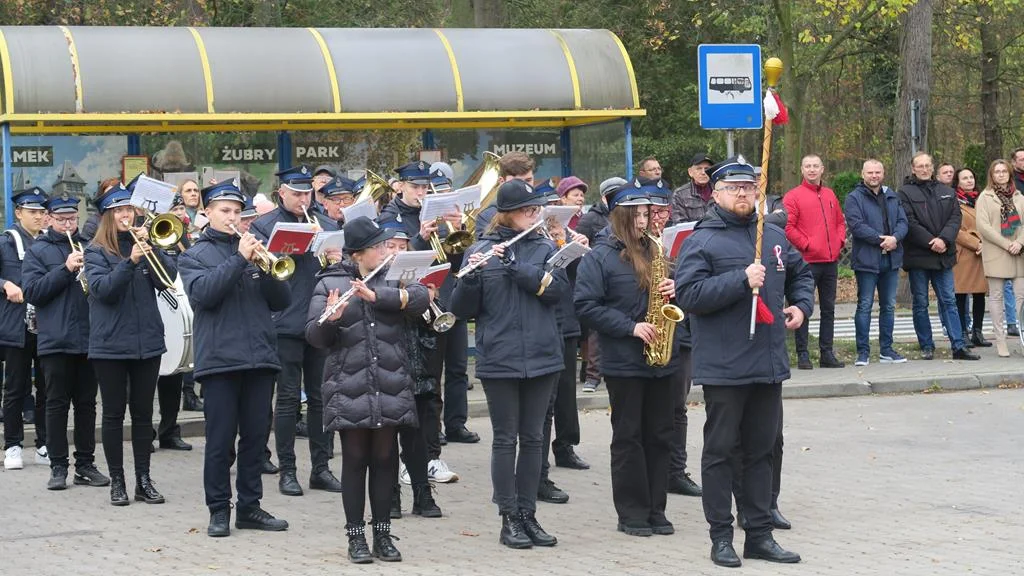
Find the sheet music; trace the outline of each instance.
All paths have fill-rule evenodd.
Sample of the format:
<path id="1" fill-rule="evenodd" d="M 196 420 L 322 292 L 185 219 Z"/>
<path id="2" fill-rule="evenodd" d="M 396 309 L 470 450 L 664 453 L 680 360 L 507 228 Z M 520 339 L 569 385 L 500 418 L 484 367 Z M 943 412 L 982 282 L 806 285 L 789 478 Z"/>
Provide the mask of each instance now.
<path id="1" fill-rule="evenodd" d="M 438 255 L 432 250 L 426 250 L 424 251 L 398 252 L 389 266 L 385 279 L 391 281 L 413 282 L 426 275 L 430 272 L 431 265 Z"/>
<path id="2" fill-rule="evenodd" d="M 192 180 L 198 184 L 199 182 L 198 172 L 169 172 L 163 174 L 163 181 L 173 185 L 177 188 L 180 189 L 183 183 L 188 180 Z"/>
<path id="3" fill-rule="evenodd" d="M 542 217 L 546 222 L 550 218 L 552 218 L 559 222 L 562 227 L 567 227 L 569 222 L 573 216 L 579 212 L 579 208 L 576 206 L 547 205 L 543 208 Z"/>
<path id="4" fill-rule="evenodd" d="M 365 216 L 374 221 L 378 217 L 376 203 L 370 200 L 366 200 L 342 209 L 344 220 L 345 222 L 349 222 L 361 216 Z"/>
<path id="5" fill-rule="evenodd" d="M 344 246 L 344 235 L 343 231 L 327 231 L 317 233 L 311 245 L 310 250 L 318 257 L 328 250 L 333 249 L 341 250 Z"/>
<path id="6" fill-rule="evenodd" d="M 478 207 L 481 200 L 481 186 L 478 184 L 455 190 L 455 193 L 459 195 L 459 204 L 462 212 L 466 213 L 476 209 Z"/>
<path id="7" fill-rule="evenodd" d="M 240 179 L 240 171 L 236 170 L 219 170 L 208 166 L 202 168 L 202 173 L 203 187 L 211 185 L 215 181 L 218 183 L 229 181 L 233 179 Z"/>
<path id="8" fill-rule="evenodd" d="M 177 188 L 172 184 L 151 178 L 143 174 L 139 176 L 129 202 L 134 206 L 146 209 L 157 214 L 163 214 L 170 210 Z"/>
<path id="9" fill-rule="evenodd" d="M 569 242 L 549 258 L 547 265 L 549 269 L 565 268 L 573 262 L 591 250 L 590 248 L 574 242 Z"/>
<path id="10" fill-rule="evenodd" d="M 668 227 L 663 230 L 662 236 L 662 240 L 667 256 L 673 257 L 677 254 L 682 242 L 694 229 L 697 222 L 685 222 Z"/>
<path id="11" fill-rule="evenodd" d="M 435 194 L 427 194 L 421 201 L 420 221 L 425 222 L 436 219 L 461 208 L 459 191 Z"/>

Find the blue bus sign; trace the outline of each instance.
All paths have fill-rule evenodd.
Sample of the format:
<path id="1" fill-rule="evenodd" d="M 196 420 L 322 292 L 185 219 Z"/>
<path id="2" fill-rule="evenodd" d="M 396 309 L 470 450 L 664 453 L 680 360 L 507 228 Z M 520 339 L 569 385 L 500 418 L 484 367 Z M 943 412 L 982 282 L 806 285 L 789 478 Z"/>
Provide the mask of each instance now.
<path id="1" fill-rule="evenodd" d="M 705 129 L 760 129 L 762 125 L 761 50 L 759 45 L 747 44 L 703 44 L 698 47 L 699 104 L 700 126 Z"/>

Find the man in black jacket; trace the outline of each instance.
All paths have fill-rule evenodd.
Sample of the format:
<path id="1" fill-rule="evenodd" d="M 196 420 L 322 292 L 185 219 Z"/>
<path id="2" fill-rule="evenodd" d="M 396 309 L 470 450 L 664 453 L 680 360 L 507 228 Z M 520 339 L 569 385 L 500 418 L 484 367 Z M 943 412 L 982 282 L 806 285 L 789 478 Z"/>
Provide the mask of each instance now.
<path id="1" fill-rule="evenodd" d="M 742 564 L 732 545 L 732 459 L 737 446 L 744 456 L 742 470 L 746 525 L 745 557 L 787 563 L 799 562 L 801 557 L 780 547 L 773 538 L 770 508 L 772 497 L 772 451 L 776 440 L 781 409 L 781 383 L 790 377 L 785 330 L 795 330 L 813 310 L 813 278 L 801 255 L 787 242 L 784 231 L 771 223 L 764 224 L 762 260 L 749 265 L 755 250 L 756 226 L 755 205 L 756 187 L 753 169 L 740 155 L 709 168 L 715 203 L 683 245 L 675 275 L 678 303 L 688 315 L 692 335 L 693 384 L 704 386 L 707 419 L 702 460 L 703 502 L 712 542 L 711 558 L 715 564 L 733 567 Z M 758 325 L 753 338 L 747 338 L 752 309 L 751 288 L 760 288 L 760 296 L 774 317 L 769 325 Z M 783 309 L 784 299 L 792 304 Z"/>
<path id="2" fill-rule="evenodd" d="M 930 283 L 934 289 L 938 302 L 939 315 L 951 341 L 954 359 L 967 360 L 980 360 L 979 356 L 972 353 L 967 349 L 960 327 L 960 321 L 954 295 L 953 268 L 956 262 L 955 242 L 961 225 L 961 213 L 955 192 L 947 186 L 935 180 L 932 156 L 920 151 L 911 161 L 912 172 L 898 192 L 907 217 L 909 230 L 904 243 L 904 269 L 908 272 L 913 300 L 913 321 L 923 359 L 932 360 L 935 348 L 928 308 L 929 304 L 928 288 Z"/>

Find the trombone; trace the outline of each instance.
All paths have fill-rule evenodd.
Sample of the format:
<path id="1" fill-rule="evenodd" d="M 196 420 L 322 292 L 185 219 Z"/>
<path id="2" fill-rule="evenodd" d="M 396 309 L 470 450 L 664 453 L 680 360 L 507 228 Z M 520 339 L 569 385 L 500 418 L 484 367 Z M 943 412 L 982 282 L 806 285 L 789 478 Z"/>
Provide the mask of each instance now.
<path id="1" fill-rule="evenodd" d="M 150 244 L 162 249 L 175 245 L 180 241 L 183 230 L 183 225 L 179 219 L 172 214 L 164 214 L 154 217 L 151 212 L 147 211 L 146 220 L 141 228 L 148 228 Z M 137 234 L 138 228 L 131 226 L 131 221 L 122 219 L 122 224 L 127 227 L 134 242 L 142 249 L 151 270 L 159 282 L 172 292 L 176 291 L 174 281 L 160 262 L 158 257 L 152 250 L 152 246 L 144 242 Z"/>
<path id="2" fill-rule="evenodd" d="M 288 255 L 278 257 L 270 253 L 260 242 L 255 249 L 254 256 L 254 263 L 263 273 L 268 274 L 276 280 L 285 281 L 291 277 L 295 270 L 295 261 Z M 240 238 L 244 235 L 238 230 L 234 224 L 228 224 L 232 231 Z"/>
<path id="3" fill-rule="evenodd" d="M 302 205 L 302 210 L 308 223 L 313 224 L 319 231 L 323 230 L 316 216 L 311 215 L 308 210 L 306 205 Z M 321 254 L 318 258 L 321 268 L 326 268 L 329 264 L 329 263 L 325 254 Z"/>
<path id="4" fill-rule="evenodd" d="M 87 280 L 84 274 L 84 261 L 78 272 L 76 279 L 80 284 L 84 293 L 87 295 L 89 293 Z M 80 243 L 75 242 L 70 232 L 66 231 L 66 234 L 72 251 L 80 253 L 84 256 L 84 251 Z"/>

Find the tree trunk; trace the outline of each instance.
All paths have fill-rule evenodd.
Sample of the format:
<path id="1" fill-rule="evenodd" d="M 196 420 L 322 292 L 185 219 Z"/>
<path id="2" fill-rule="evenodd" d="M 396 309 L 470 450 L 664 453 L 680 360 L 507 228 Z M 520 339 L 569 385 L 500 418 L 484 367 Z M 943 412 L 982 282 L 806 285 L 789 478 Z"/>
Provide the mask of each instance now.
<path id="1" fill-rule="evenodd" d="M 998 73 L 1000 61 L 999 43 L 993 19 L 993 12 L 991 4 L 979 1 L 978 6 L 980 39 L 981 43 L 981 106 L 986 164 L 1002 156 L 1003 140 L 998 117 L 999 99 Z"/>
<path id="2" fill-rule="evenodd" d="M 497 28 L 506 27 L 508 23 L 505 0 L 470 0 L 473 8 L 475 26 L 479 28 Z"/>
<path id="3" fill-rule="evenodd" d="M 890 180 L 897 188 L 910 172 L 910 164 L 913 153 L 911 138 L 910 105 L 913 100 L 920 100 L 919 133 L 918 151 L 928 151 L 928 117 L 932 63 L 932 27 L 933 9 L 932 0 L 919 0 L 902 18 L 902 28 L 900 42 L 900 52 L 901 56 L 898 100 L 895 120 L 893 165 Z"/>

